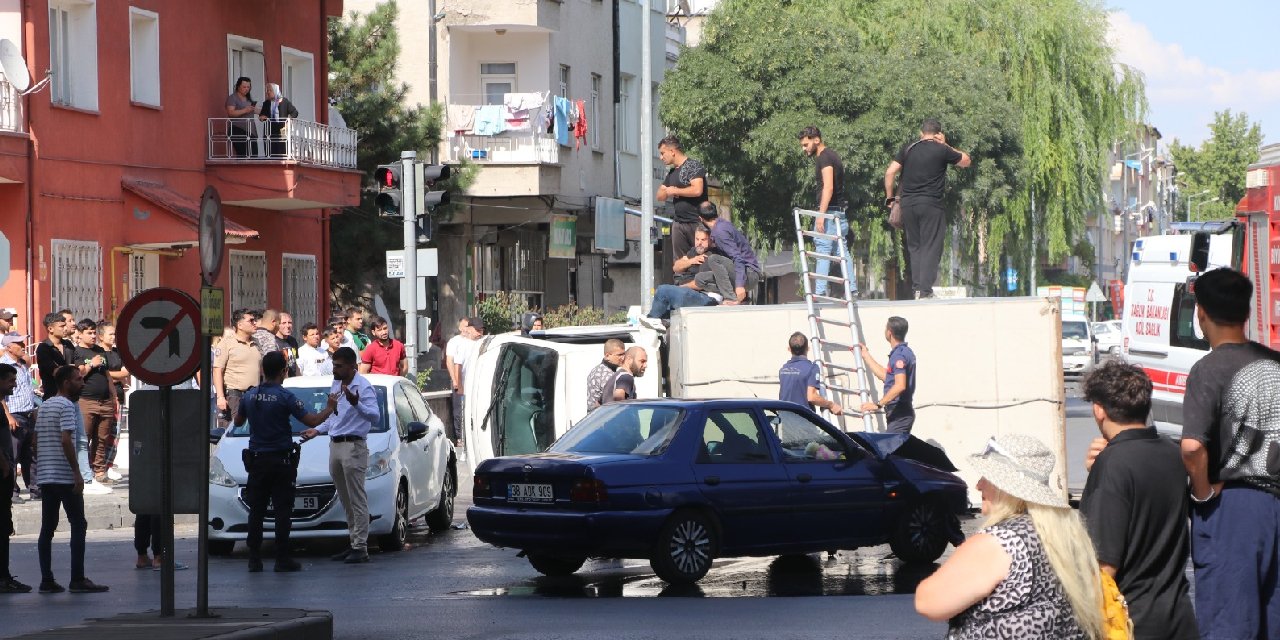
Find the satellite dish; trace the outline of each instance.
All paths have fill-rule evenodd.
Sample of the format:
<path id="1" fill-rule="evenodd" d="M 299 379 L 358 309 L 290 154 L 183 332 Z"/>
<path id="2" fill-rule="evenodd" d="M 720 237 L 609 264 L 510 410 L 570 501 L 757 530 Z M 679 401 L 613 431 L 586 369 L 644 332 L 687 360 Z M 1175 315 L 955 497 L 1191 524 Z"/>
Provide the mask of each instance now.
<path id="1" fill-rule="evenodd" d="M 25 60 L 22 56 L 18 47 L 10 39 L 0 39 L 0 66 L 9 82 L 18 92 L 26 91 L 30 85 L 30 77 Z"/>

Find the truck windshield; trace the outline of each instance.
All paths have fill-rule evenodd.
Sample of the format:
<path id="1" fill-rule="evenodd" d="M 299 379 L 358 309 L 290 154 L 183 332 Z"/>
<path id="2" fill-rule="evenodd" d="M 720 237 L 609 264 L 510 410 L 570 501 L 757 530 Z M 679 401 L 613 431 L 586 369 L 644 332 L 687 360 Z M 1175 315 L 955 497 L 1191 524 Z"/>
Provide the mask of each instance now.
<path id="1" fill-rule="evenodd" d="M 1086 340 L 1089 338 L 1087 325 L 1083 322 L 1073 321 L 1062 321 L 1062 334 L 1064 339 L 1081 339 Z"/>
<path id="2" fill-rule="evenodd" d="M 507 343 L 502 346 L 492 393 L 493 411 L 493 425 L 492 434 L 494 451 L 496 456 L 517 455 L 546 451 L 554 439 L 554 398 L 558 353 L 553 349 L 520 343 Z"/>
<path id="3" fill-rule="evenodd" d="M 629 454 L 650 456 L 661 454 L 667 447 L 681 422 L 682 410 L 672 407 L 657 407 L 640 404 L 618 403 L 605 405 L 593 411 L 552 446 L 550 451 L 561 453 Z"/>

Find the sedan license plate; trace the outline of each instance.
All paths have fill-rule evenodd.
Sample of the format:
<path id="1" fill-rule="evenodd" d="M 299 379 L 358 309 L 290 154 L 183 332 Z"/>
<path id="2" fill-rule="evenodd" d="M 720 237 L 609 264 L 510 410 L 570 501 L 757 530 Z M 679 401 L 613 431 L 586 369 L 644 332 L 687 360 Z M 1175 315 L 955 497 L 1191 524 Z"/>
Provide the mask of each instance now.
<path id="1" fill-rule="evenodd" d="M 538 484 L 514 483 L 508 485 L 508 500 L 512 502 L 524 502 L 549 503 L 555 501 L 551 484 Z"/>

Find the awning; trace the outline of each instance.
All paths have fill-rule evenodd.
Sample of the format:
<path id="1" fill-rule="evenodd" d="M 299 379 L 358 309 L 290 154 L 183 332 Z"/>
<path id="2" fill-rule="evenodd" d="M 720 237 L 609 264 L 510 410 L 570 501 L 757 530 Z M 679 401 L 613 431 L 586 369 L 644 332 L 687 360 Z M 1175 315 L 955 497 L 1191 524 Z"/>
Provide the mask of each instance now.
<path id="1" fill-rule="evenodd" d="M 170 214 L 193 232 L 190 236 L 173 241 L 133 243 L 129 245 L 145 248 L 163 248 L 181 244 L 198 244 L 200 205 L 198 200 L 182 195 L 163 184 L 132 178 L 124 178 L 121 185 L 124 189 L 155 205 L 160 209 Z M 239 244 L 249 239 L 259 237 L 259 232 L 224 218 L 226 243 Z"/>

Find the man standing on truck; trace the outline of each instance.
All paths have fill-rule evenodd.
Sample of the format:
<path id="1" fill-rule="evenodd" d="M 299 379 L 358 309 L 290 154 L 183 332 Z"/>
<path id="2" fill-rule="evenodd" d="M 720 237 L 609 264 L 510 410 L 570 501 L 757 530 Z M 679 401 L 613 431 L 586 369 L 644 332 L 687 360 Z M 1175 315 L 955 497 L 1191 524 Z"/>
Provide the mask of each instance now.
<path id="1" fill-rule="evenodd" d="M 816 253 L 837 257 L 839 253 L 837 242 L 843 242 L 848 230 L 846 211 L 847 204 L 844 187 L 844 169 L 840 156 L 824 144 L 820 130 L 814 126 L 803 127 L 798 136 L 804 155 L 815 159 L 816 206 L 819 213 L 832 215 L 831 224 L 827 225 L 827 219 L 823 217 L 816 218 L 814 232 L 835 236 L 835 239 L 817 238 L 814 242 Z M 830 275 L 831 260 L 819 259 L 815 265 L 815 273 L 824 276 Z M 817 278 L 813 286 L 814 295 L 827 296 L 828 281 L 824 278 Z M 853 273 L 851 265 L 845 262 L 841 277 L 850 278 Z M 857 290 L 856 283 L 851 282 L 851 290 L 856 294 Z"/>
<path id="2" fill-rule="evenodd" d="M 1247 338 L 1245 332 L 1254 286 L 1241 272 L 1219 267 L 1195 279 L 1196 318 L 1212 349 L 1189 370 L 1183 407 L 1182 459 L 1190 477 L 1192 552 L 1195 563 L 1195 609 L 1202 638 L 1248 638 L 1275 637 L 1280 627 L 1280 592 L 1276 578 L 1280 564 L 1280 432 L 1280 354 Z"/>
<path id="3" fill-rule="evenodd" d="M 864 362 L 876 378 L 885 382 L 880 402 L 865 402 L 860 409 L 864 412 L 886 411 L 886 431 L 893 433 L 910 433 L 915 420 L 913 398 L 916 385 L 916 357 L 905 341 L 909 323 L 904 318 L 893 316 L 888 319 L 885 330 L 885 338 L 891 347 L 886 367 L 879 364 L 864 345 L 860 345 Z"/>
<path id="4" fill-rule="evenodd" d="M 821 408 L 829 411 L 838 417 L 843 411 L 841 405 L 822 396 L 821 372 L 818 364 L 808 359 L 809 340 L 802 332 L 795 332 L 789 338 L 788 347 L 792 357 L 779 369 L 779 399 L 811 408 L 816 411 Z"/>
<path id="5" fill-rule="evenodd" d="M 922 122 L 919 140 L 904 146 L 885 171 L 884 182 L 887 208 L 900 200 L 903 227 L 909 259 L 912 284 L 917 299 L 934 297 L 933 286 L 937 278 L 946 227 L 946 214 L 942 205 L 943 192 L 948 164 L 967 169 L 971 164 L 970 156 L 947 145 L 939 120 L 930 118 Z M 894 193 L 895 176 L 900 172 L 902 177 L 899 186 L 900 196 Z"/>

